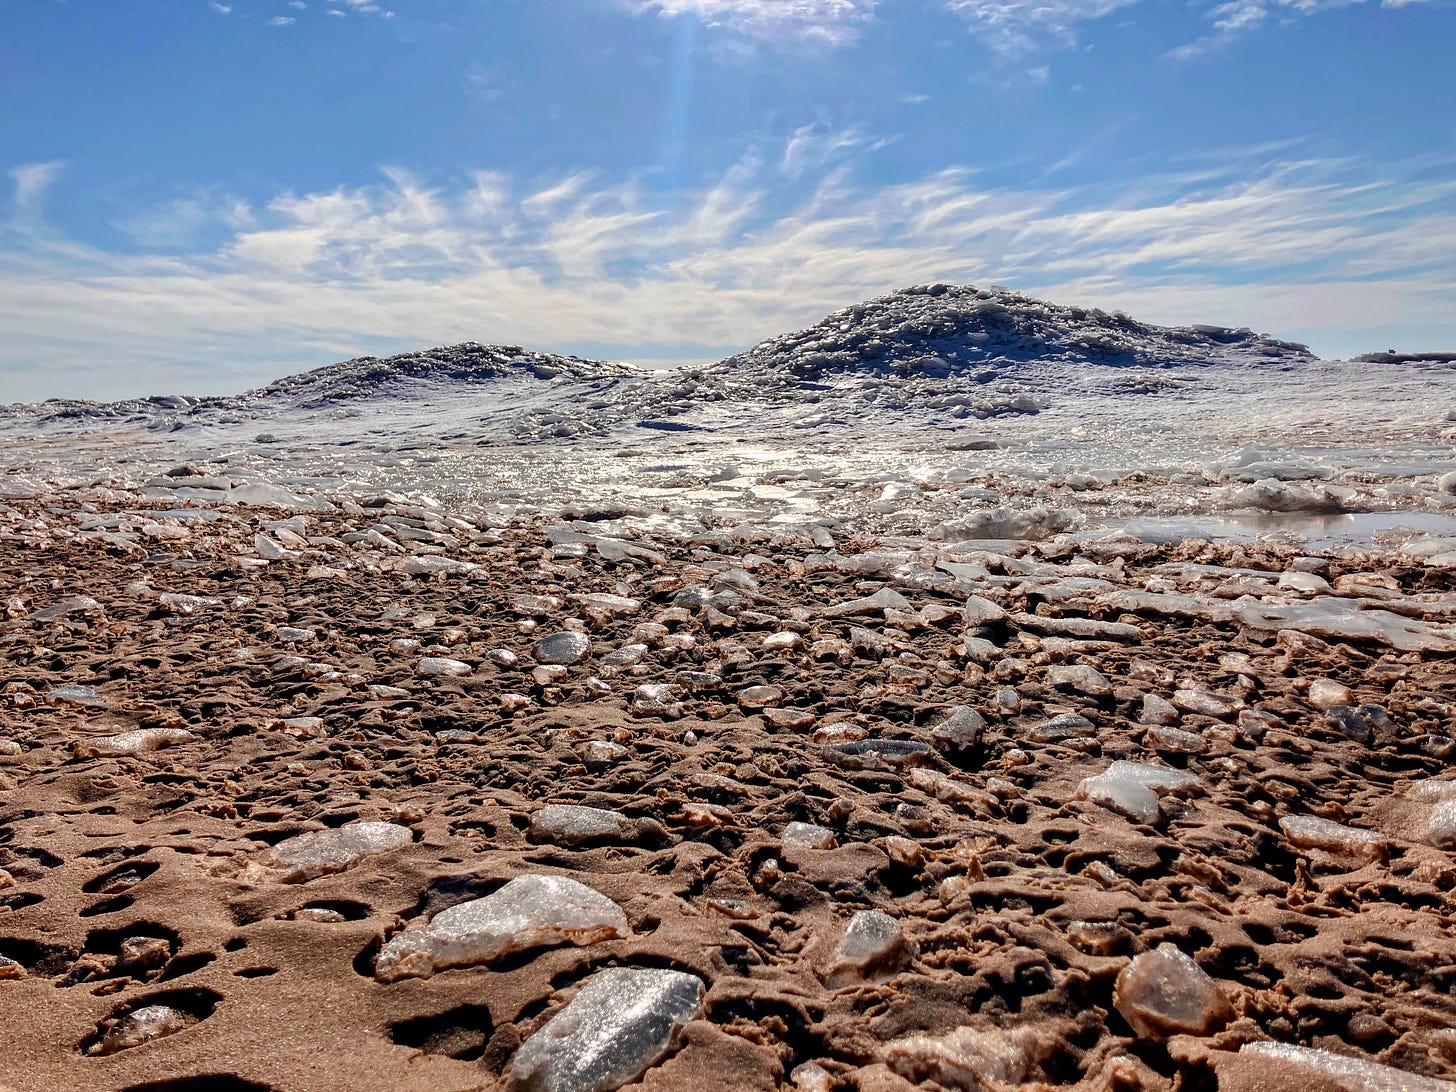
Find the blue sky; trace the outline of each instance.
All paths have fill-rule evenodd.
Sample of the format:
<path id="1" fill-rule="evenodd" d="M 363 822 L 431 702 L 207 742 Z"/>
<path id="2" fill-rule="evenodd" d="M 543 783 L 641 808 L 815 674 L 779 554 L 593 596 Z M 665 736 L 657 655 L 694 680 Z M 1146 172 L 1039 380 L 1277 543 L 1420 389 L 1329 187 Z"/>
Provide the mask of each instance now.
<path id="1" fill-rule="evenodd" d="M 1007 285 L 1060 301 L 1118 307 L 1149 321 L 1241 324 L 1308 342 L 1326 357 L 1377 349 L 1456 348 L 1456 94 L 1449 83 L 1456 17 L 1450 0 L 256 0 L 12 0 L 0 18 L 0 402 L 65 395 L 107 398 L 158 392 L 226 393 L 339 358 L 472 339 L 618 359 L 713 359 L 872 295 L 929 279 Z"/>

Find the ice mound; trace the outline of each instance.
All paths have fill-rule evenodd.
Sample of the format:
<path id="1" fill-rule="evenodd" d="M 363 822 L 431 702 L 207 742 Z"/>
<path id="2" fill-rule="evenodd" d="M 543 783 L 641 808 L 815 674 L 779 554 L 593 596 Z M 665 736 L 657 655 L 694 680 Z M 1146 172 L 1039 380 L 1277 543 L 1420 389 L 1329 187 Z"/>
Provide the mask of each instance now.
<path id="1" fill-rule="evenodd" d="M 530 875 L 517 877 L 492 895 L 453 906 L 436 915 L 428 925 L 410 927 L 387 942 L 376 961 L 375 977 L 384 983 L 410 977 L 427 977 L 439 970 L 490 962 L 517 950 L 548 945 L 570 944 L 585 945 L 628 935 L 626 914 L 613 901 L 579 882 L 559 877 Z"/>
<path id="2" fill-rule="evenodd" d="M 696 976 L 672 970 L 609 968 L 595 974 L 572 1002 L 524 1043 L 511 1062 L 507 1086 L 513 1092 L 609 1092 L 632 1082 L 671 1051 L 682 1027 L 701 1013 L 705 988 Z"/>
<path id="3" fill-rule="evenodd" d="M 946 377 L 971 370 L 988 383 L 1006 365 L 1029 360 L 1126 367 L 1158 368 L 1221 363 L 1233 358 L 1245 361 L 1314 359 L 1307 347 L 1248 331 L 1205 326 L 1165 328 L 1139 322 L 1120 313 L 1047 303 L 1007 289 L 936 284 L 912 287 L 837 311 L 812 327 L 769 340 L 704 372 L 712 378 L 763 385 L 791 380 L 816 381 L 847 373 L 884 377 Z"/>

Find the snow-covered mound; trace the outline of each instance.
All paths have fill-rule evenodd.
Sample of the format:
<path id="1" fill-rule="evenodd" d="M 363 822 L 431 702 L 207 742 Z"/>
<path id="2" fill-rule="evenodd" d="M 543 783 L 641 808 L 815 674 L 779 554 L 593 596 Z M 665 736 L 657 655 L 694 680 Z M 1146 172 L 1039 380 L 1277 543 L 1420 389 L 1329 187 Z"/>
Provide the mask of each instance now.
<path id="1" fill-rule="evenodd" d="M 935 284 L 908 288 L 835 312 L 814 326 L 764 342 L 709 369 L 710 373 L 760 385 L 792 379 L 818 381 L 841 375 L 947 378 L 958 373 L 975 372 L 988 381 L 1012 365 L 1029 362 L 1148 368 L 1315 359 L 1308 347 L 1246 330 L 1207 326 L 1157 327 L 1119 313 L 1043 302 L 1007 289 Z"/>
<path id="2" fill-rule="evenodd" d="M 252 408 L 269 404 L 285 403 L 310 408 L 392 393 L 413 381 L 444 383 L 472 383 L 511 378 L 589 382 L 639 376 L 643 373 L 627 364 L 616 364 L 526 350 L 515 346 L 496 346 L 469 342 L 385 358 L 361 357 L 281 379 L 261 388 L 236 397 L 220 399 L 216 403 L 230 408 Z"/>

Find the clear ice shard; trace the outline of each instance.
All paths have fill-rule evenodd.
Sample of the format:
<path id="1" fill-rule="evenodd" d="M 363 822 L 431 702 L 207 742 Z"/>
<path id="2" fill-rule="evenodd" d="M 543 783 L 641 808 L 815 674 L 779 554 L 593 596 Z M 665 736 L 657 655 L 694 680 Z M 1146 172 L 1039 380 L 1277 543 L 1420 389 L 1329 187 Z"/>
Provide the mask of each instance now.
<path id="1" fill-rule="evenodd" d="M 914 950 L 905 937 L 899 921 L 880 911 L 859 911 L 851 920 L 845 935 L 835 951 L 824 979 L 826 986 L 833 988 L 867 980 L 877 975 L 893 973 L 910 957 Z"/>
<path id="2" fill-rule="evenodd" d="M 278 874 L 277 878 L 288 883 L 306 882 L 319 876 L 346 870 L 363 857 L 399 847 L 412 842 L 412 832 L 402 825 L 373 821 L 350 823 L 335 829 L 306 832 L 284 840 L 271 848 L 260 860 L 264 867 Z"/>
<path id="3" fill-rule="evenodd" d="M 1269 1075 L 1281 1083 L 1269 1087 L 1316 1087 L 1334 1092 L 1456 1092 L 1456 1083 L 1415 1074 L 1367 1060 L 1303 1046 L 1271 1042 L 1247 1043 L 1240 1050 L 1240 1057 L 1251 1056 L 1271 1061 L 1273 1072 Z"/>
<path id="4" fill-rule="evenodd" d="M 428 925 L 409 927 L 385 944 L 376 962 L 375 978 L 386 983 L 409 977 L 427 977 L 440 970 L 491 962 L 514 951 L 535 947 L 565 944 L 588 945 L 629 935 L 626 913 L 615 903 L 590 887 L 563 877 L 530 875 L 517 877 L 491 895 L 453 906 L 436 915 Z"/>
<path id="5" fill-rule="evenodd" d="M 109 1055 L 183 1030 L 188 1024 L 185 1015 L 177 1010 L 165 1005 L 149 1005 L 137 1009 L 128 1014 L 109 1030 L 90 1052 L 99 1055 Z"/>
<path id="6" fill-rule="evenodd" d="M 590 646 L 590 638 L 584 633 L 569 631 L 562 631 L 545 636 L 536 642 L 535 655 L 539 663 L 557 665 L 570 665 L 578 663 L 587 656 Z"/>
<path id="7" fill-rule="evenodd" d="M 1166 793 L 1187 790 L 1197 784 L 1197 777 L 1183 771 L 1135 762 L 1120 760 L 1113 762 L 1104 773 L 1084 779 L 1079 786 L 1079 795 L 1083 798 L 1120 813 L 1140 824 L 1151 825 L 1160 817 L 1159 797 Z"/>
<path id="8" fill-rule="evenodd" d="M 591 978 L 574 1000 L 524 1043 L 512 1061 L 506 1083 L 511 1092 L 610 1092 L 634 1081 L 672 1050 L 682 1027 L 702 1013 L 704 983 L 694 975 L 671 970 L 607 968 Z"/>
<path id="9" fill-rule="evenodd" d="M 1114 992 L 1114 1005 L 1140 1037 L 1162 1037 L 1177 1034 L 1208 1034 L 1221 1028 L 1233 1018 L 1234 1012 L 1227 998 L 1215 982 L 1187 954 L 1165 942 L 1154 950 L 1140 954 L 1118 975 Z"/>

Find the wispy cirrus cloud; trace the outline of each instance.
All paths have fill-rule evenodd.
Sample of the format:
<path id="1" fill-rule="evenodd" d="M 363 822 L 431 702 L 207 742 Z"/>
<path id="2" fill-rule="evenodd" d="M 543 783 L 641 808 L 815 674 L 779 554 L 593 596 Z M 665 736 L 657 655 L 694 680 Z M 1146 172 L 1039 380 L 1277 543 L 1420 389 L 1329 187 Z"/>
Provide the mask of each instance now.
<path id="1" fill-rule="evenodd" d="M 690 15 L 710 26 L 720 27 L 755 38 L 773 40 L 796 40 L 835 46 L 853 41 L 873 15 L 880 0 L 617 0 L 619 5 L 637 14 L 653 13 L 668 17 Z"/>
<path id="2" fill-rule="evenodd" d="M 1135 188 L 989 188 L 973 170 L 957 166 L 885 187 L 859 182 L 853 156 L 786 176 L 781 145 L 756 147 L 717 179 L 687 194 L 656 195 L 635 181 L 580 172 L 539 183 L 489 171 L 433 186 L 402 170 L 388 170 L 379 185 L 277 195 L 263 207 L 237 209 L 215 200 L 206 244 L 178 251 L 137 232 L 140 252 L 119 253 L 46 232 L 0 233 L 0 401 L 58 394 L 84 375 L 89 390 L 106 397 L 173 389 L 226 391 L 342 357 L 474 338 L 614 358 L 716 357 L 817 319 L 834 308 L 904 285 L 932 280 L 1006 283 L 1055 299 L 1125 309 L 1156 322 L 1224 322 L 1312 338 L 1325 353 L 1383 346 L 1396 326 L 1456 341 L 1456 190 L 1448 170 L 1416 172 L 1399 182 L 1397 165 L 1291 157 L 1260 170 L 1236 155 L 1146 179 Z M 48 172 L 16 168 L 17 208 L 34 209 Z M 162 228 L 186 221 L 192 210 L 168 205 Z M 100 377 L 94 361 L 115 365 Z M 46 375 L 25 372 L 46 361 Z"/>
<path id="3" fill-rule="evenodd" d="M 1211 34 L 1170 51 L 1169 56 L 1185 60 L 1226 44 L 1273 21 L 1286 20 L 1315 15 L 1334 9 L 1363 6 L 1372 0 L 1222 0 L 1208 7 L 1206 15 L 1213 28 Z M 1420 4 L 1439 3 L 1444 0 L 1375 0 L 1381 8 L 1399 9 Z"/>
<path id="4" fill-rule="evenodd" d="M 965 20 L 970 30 L 1001 54 L 1021 54 L 1053 47 L 1070 47 L 1076 43 L 1079 30 L 1083 24 L 1103 18 L 1121 9 L 1133 6 L 1142 0 L 982 0 L 945 0 L 947 8 Z"/>

